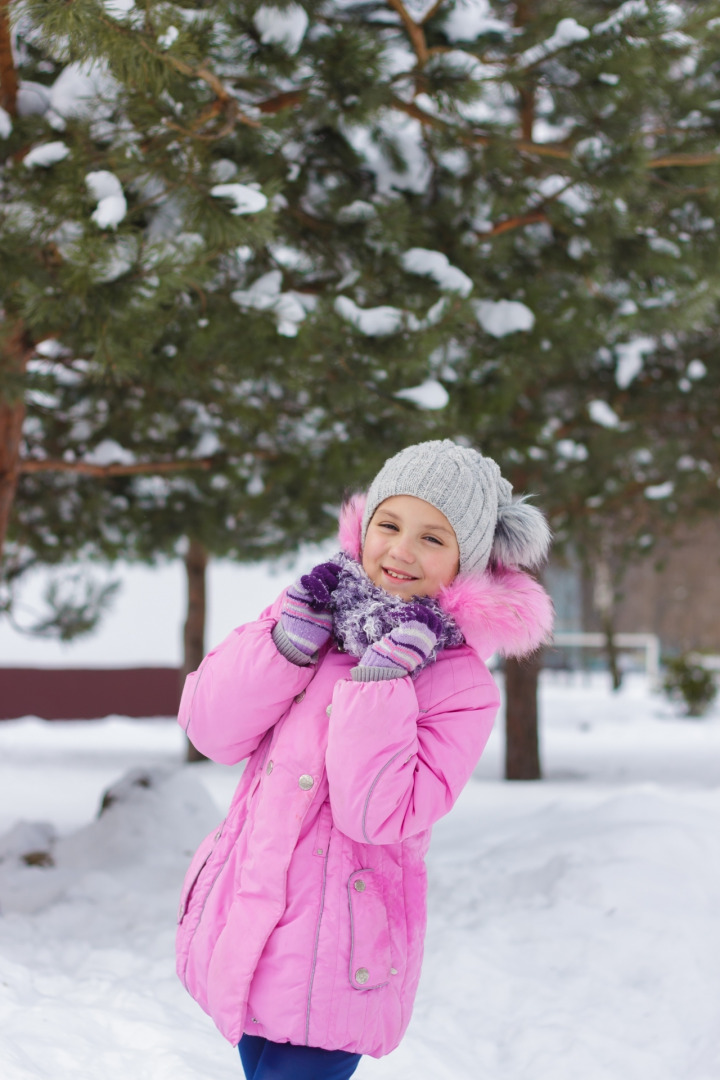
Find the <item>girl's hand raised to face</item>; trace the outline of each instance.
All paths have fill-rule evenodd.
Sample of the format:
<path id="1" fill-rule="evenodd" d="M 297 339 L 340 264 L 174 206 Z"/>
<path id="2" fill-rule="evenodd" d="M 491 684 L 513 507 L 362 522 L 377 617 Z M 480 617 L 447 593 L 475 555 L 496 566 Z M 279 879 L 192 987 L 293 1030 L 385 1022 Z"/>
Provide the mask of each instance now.
<path id="1" fill-rule="evenodd" d="M 402 677 L 410 674 L 421 664 L 427 661 L 437 644 L 442 628 L 441 620 L 435 612 L 418 602 L 409 602 L 397 611 L 398 625 L 378 641 L 369 646 L 351 675 L 355 681 L 374 681 Z"/>
<path id="2" fill-rule="evenodd" d="M 286 658 L 297 664 L 307 664 L 326 643 L 332 633 L 332 614 L 327 610 L 331 594 L 337 587 L 341 568 L 336 563 L 327 562 L 316 567 L 308 574 L 303 576 L 289 588 L 284 598 L 280 615 L 280 621 L 272 635 L 277 647 Z"/>
<path id="3" fill-rule="evenodd" d="M 337 563 L 327 562 L 318 565 L 309 573 L 300 578 L 299 585 L 307 595 L 307 603 L 315 610 L 322 610 L 328 607 L 331 595 L 338 585 L 341 568 Z"/>

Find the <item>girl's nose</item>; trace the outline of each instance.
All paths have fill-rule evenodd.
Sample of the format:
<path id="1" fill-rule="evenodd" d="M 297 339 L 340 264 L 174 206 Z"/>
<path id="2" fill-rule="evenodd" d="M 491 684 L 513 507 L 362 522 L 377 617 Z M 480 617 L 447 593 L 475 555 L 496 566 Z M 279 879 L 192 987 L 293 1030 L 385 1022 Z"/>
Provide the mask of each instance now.
<path id="1" fill-rule="evenodd" d="M 410 563 L 414 562 L 414 554 L 411 541 L 407 538 L 402 536 L 397 536 L 392 549 L 392 555 L 399 561 Z"/>

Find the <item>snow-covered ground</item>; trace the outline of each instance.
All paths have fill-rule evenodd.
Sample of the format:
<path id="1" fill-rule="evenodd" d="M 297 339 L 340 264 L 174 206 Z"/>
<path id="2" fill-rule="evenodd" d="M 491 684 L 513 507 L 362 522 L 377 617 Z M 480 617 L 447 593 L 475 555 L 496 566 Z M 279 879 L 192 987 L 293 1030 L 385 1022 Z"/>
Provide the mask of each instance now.
<path id="1" fill-rule="evenodd" d="M 497 729 L 475 776 L 451 815 L 435 828 L 429 863 L 430 915 L 425 967 L 413 1021 L 403 1045 L 385 1060 L 363 1059 L 356 1076 L 370 1080 L 719 1080 L 720 1062 L 720 709 L 703 721 L 682 720 L 637 677 L 613 698 L 600 675 L 587 680 L 547 673 L 542 685 L 542 749 L 546 780 L 537 784 L 502 783 L 502 733 Z M 31 719 L 0 724 L 0 1071 L 1 1080 L 232 1080 L 242 1076 L 237 1056 L 175 980 L 173 961 L 174 918 L 180 882 L 195 843 L 220 820 L 240 770 L 213 765 L 184 766 L 182 734 L 172 722 L 113 719 L 91 723 L 44 723 Z M 113 783 L 116 801 L 97 818 L 102 792 Z M 42 861 L 45 852 L 55 865 L 27 865 L 20 856 Z M 149 774 L 151 787 L 133 783 Z"/>

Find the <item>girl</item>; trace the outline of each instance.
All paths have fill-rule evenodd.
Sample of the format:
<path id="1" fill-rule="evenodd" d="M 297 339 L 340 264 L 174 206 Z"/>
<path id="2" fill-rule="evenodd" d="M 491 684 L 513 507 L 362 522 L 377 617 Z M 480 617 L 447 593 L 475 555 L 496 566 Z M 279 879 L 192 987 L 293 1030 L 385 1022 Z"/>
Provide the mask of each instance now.
<path id="1" fill-rule="evenodd" d="M 543 515 L 523 501 L 511 502 L 511 488 L 492 459 L 447 440 L 412 445 L 386 462 L 367 493 L 344 508 L 341 526 L 342 553 L 304 576 L 255 622 L 236 629 L 186 680 L 178 720 L 200 752 L 224 764 L 250 758 L 224 823 L 200 845 L 187 874 L 180 903 L 177 948 L 179 978 L 231 1043 L 238 1044 L 247 1080 L 347 1080 L 364 1054 L 379 1057 L 395 1048 L 407 1028 L 420 973 L 425 925 L 425 857 L 432 825 L 450 810 L 484 750 L 499 703 L 498 691 L 483 661 L 493 652 L 522 656 L 549 638 L 551 603 L 539 584 L 515 567 L 541 563 L 551 538 Z"/>

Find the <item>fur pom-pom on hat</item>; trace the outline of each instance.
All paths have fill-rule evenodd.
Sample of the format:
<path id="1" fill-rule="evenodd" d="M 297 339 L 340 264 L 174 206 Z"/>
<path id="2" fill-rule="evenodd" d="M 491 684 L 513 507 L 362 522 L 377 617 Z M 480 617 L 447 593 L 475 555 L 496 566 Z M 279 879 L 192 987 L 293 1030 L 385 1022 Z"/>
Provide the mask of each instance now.
<path id="1" fill-rule="evenodd" d="M 535 568 L 541 565 L 547 557 L 551 541 L 551 532 L 545 517 L 538 509 L 527 502 L 526 495 L 503 506 L 499 506 L 496 527 L 490 555 L 491 563 L 507 567 L 523 567 Z"/>

